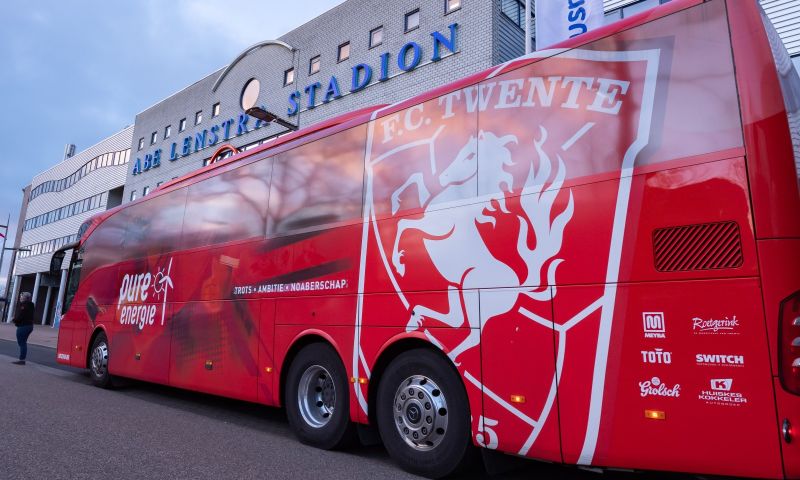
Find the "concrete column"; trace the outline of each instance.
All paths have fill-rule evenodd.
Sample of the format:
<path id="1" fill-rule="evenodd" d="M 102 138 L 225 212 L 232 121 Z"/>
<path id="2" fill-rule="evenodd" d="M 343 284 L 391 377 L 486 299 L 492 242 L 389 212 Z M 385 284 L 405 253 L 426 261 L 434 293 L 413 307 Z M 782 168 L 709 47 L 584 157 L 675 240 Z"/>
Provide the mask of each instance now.
<path id="1" fill-rule="evenodd" d="M 52 287 L 48 285 L 46 296 L 44 309 L 41 323 L 42 325 L 46 325 L 48 317 L 48 312 L 50 304 L 52 292 Z"/>
<path id="2" fill-rule="evenodd" d="M 31 301 L 35 304 L 33 305 L 36 306 L 38 301 L 38 294 L 41 283 L 41 272 L 37 272 L 35 278 L 34 286 L 32 292 L 31 291 L 32 297 Z M 35 308 L 34 310 L 34 316 L 35 314 Z"/>
<path id="3" fill-rule="evenodd" d="M 17 304 L 19 299 L 20 287 L 22 281 L 22 277 L 23 276 L 19 275 L 15 277 L 13 292 L 9 298 L 9 302 L 8 316 L 5 322 L 10 322 L 13 320 Z"/>
<path id="4" fill-rule="evenodd" d="M 65 296 L 68 269 L 62 269 L 61 274 L 60 283 L 54 315 L 53 328 L 59 328 L 61 312 Z"/>

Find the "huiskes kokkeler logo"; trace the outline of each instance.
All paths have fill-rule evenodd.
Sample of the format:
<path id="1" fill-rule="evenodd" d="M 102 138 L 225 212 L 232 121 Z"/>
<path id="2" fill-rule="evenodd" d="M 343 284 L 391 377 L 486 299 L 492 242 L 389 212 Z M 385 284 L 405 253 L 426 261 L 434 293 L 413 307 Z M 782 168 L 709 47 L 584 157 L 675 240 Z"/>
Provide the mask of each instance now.
<path id="1" fill-rule="evenodd" d="M 362 331 L 370 326 L 402 326 L 406 332 L 419 332 L 444 350 L 458 368 L 468 388 L 478 389 L 484 404 L 471 405 L 477 443 L 527 454 L 553 432 L 558 443 L 558 419 L 554 412 L 557 386 L 566 385 L 580 397 L 573 404 L 586 406 L 583 412 L 570 412 L 572 431 L 581 431 L 577 446 L 581 462 L 592 462 L 599 427 L 610 330 L 634 161 L 648 141 L 659 51 L 611 52 L 572 50 L 517 69 L 518 63 L 502 66 L 479 83 L 385 116 L 378 111 L 370 125 L 366 152 L 367 185 L 359 290 L 386 294 L 364 295 L 359 306 L 352 368 L 367 377 L 366 360 L 378 349 Z M 586 287 L 574 301 L 565 285 L 591 277 L 598 287 Z M 509 403 L 515 388 L 525 390 L 525 402 Z M 363 387 L 356 386 L 356 395 L 366 412 Z M 507 371 L 530 372 L 511 379 Z"/>

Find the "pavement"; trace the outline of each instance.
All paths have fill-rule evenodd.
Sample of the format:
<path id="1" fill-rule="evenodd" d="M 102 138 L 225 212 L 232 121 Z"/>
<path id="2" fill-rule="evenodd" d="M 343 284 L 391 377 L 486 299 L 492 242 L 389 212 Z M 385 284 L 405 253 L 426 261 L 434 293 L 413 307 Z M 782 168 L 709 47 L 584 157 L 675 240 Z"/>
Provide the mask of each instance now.
<path id="1" fill-rule="evenodd" d="M 34 327 L 26 366 L 11 365 L 17 354 L 14 325 L 0 324 L 0 404 L 7 408 L 0 409 L 0 479 L 169 478 L 173 480 L 234 478 L 241 479 L 345 479 L 396 480 L 421 478 L 402 471 L 393 462 L 381 445 L 359 446 L 343 451 L 324 451 L 303 445 L 294 438 L 282 409 L 274 408 L 142 382 L 123 380 L 114 391 L 93 387 L 85 370 L 56 364 L 54 348 L 58 330 L 45 326 Z M 601 474 L 561 465 L 522 461 L 512 470 L 490 478 L 479 466 L 459 479 L 527 480 L 533 478 L 589 480 L 693 480 L 700 477 L 654 472 L 608 472 Z"/>
<path id="2" fill-rule="evenodd" d="M 38 345 L 44 347 L 57 348 L 58 329 L 47 325 L 34 325 L 33 331 L 28 340 L 28 344 Z M 16 342 L 16 327 L 11 323 L 2 322 L 0 325 L 0 340 L 6 340 Z"/>

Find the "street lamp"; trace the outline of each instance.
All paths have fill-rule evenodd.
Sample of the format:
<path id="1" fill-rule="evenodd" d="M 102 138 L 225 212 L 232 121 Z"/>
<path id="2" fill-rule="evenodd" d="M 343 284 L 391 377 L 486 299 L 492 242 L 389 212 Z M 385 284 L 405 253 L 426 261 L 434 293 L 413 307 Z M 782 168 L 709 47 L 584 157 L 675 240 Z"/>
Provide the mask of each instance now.
<path id="1" fill-rule="evenodd" d="M 256 106 L 260 92 L 260 82 L 253 77 L 245 86 L 242 92 L 240 102 L 242 108 L 246 114 L 254 117 L 267 123 L 276 123 L 292 131 L 298 131 L 298 126 L 287 121 L 268 111 Z"/>
<path id="2" fill-rule="evenodd" d="M 259 107 L 256 106 L 245 109 L 245 113 L 268 123 L 274 122 L 292 131 L 298 131 L 298 126 L 280 118 L 276 115 Z"/>

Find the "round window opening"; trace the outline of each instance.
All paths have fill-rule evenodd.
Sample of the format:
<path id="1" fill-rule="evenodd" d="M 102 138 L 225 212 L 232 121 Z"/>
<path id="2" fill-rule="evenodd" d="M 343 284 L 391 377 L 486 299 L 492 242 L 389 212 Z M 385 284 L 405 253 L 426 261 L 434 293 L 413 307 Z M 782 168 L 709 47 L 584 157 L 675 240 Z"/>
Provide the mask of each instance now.
<path id="1" fill-rule="evenodd" d="M 240 102 L 242 107 L 245 111 L 255 106 L 258 100 L 260 92 L 260 82 L 255 78 L 249 79 L 243 88 Z"/>

